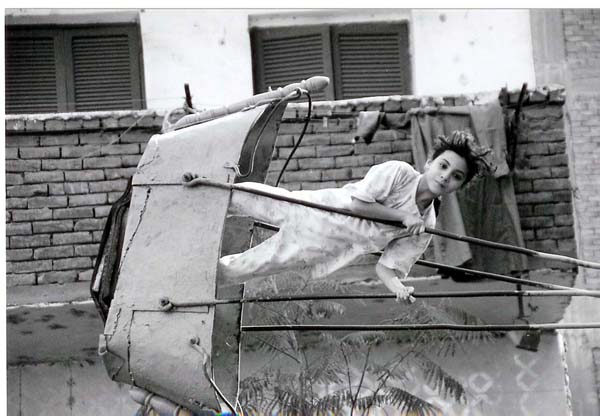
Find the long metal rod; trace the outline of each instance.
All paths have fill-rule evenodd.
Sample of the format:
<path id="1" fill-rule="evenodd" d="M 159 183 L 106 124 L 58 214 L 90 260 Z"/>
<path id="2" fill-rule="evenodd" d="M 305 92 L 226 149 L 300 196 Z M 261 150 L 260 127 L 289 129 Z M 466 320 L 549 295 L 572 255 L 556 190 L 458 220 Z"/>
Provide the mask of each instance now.
<path id="1" fill-rule="evenodd" d="M 389 225 L 404 227 L 402 223 L 397 221 L 383 220 L 362 215 L 357 214 L 347 210 L 331 207 L 321 204 L 275 194 L 259 190 L 247 188 L 237 185 L 217 182 L 203 178 L 194 178 L 192 174 L 186 174 L 184 177 L 184 185 L 189 187 L 198 186 L 206 186 L 215 187 L 232 191 L 239 191 L 249 193 L 287 202 L 297 204 L 330 212 L 367 220 Z M 600 269 L 600 263 L 591 262 L 574 258 L 568 256 L 546 253 L 522 247 L 515 246 L 457 234 L 441 230 L 434 229 L 426 227 L 425 232 L 447 238 L 502 250 L 514 252 L 532 257 L 544 258 L 544 259 L 568 263 L 583 267 Z"/>
<path id="2" fill-rule="evenodd" d="M 590 323 L 570 323 L 556 324 L 552 323 L 534 324 L 509 324 L 471 325 L 449 324 L 417 324 L 387 325 L 300 325 L 293 324 L 287 325 L 245 325 L 241 327 L 241 332 L 252 332 L 295 331 L 395 331 L 436 330 L 477 331 L 511 331 L 516 330 L 520 331 L 537 330 L 578 329 L 591 329 L 600 328 L 600 322 L 592 322 Z"/>
<path id="3" fill-rule="evenodd" d="M 302 295 L 284 295 L 261 297 L 252 297 L 240 299 L 220 299 L 204 302 L 173 302 L 167 299 L 161 302 L 161 307 L 165 310 L 170 310 L 174 308 L 180 308 L 240 303 L 241 304 L 285 302 L 316 300 L 338 300 L 361 299 L 395 299 L 396 295 L 389 293 L 383 294 L 328 294 L 322 295 L 318 294 Z M 570 297 L 579 296 L 600 297 L 600 291 L 578 291 L 570 289 L 568 290 L 542 290 L 536 291 L 508 290 L 484 291 L 445 291 L 435 292 L 413 293 L 414 298 L 464 298 L 487 297 L 513 297 L 517 296 L 530 297 Z"/>

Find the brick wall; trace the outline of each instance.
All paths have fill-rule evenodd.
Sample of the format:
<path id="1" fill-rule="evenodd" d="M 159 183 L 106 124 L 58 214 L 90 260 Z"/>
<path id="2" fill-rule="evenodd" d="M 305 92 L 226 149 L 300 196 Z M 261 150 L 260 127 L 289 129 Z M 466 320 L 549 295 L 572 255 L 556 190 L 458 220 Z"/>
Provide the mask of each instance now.
<path id="1" fill-rule="evenodd" d="M 7 286 L 36 285 L 90 280 L 105 220 L 111 205 L 122 193 L 151 135 L 159 131 L 163 118 L 152 111 L 98 113 L 46 116 L 8 116 L 6 122 L 6 186 Z M 392 99 L 316 103 L 310 125 L 300 147 L 286 170 L 281 186 L 291 189 L 314 189 L 342 185 L 362 178 L 371 165 L 394 159 L 412 163 L 410 129 L 379 129 L 370 145 L 353 141 L 358 110 L 384 110 L 391 117 L 399 117 L 409 109 L 420 105 L 421 100 L 413 97 Z M 518 145 L 518 157 L 515 184 L 527 247 L 574 255 L 573 226 L 561 96 L 552 90 L 552 101 L 525 109 L 521 139 Z M 267 182 L 273 183 L 302 128 L 307 106 L 289 105 L 281 124 Z M 444 97 L 445 104 L 464 104 L 469 97 Z"/>
<path id="2" fill-rule="evenodd" d="M 579 250 L 581 257 L 596 261 L 600 261 L 600 198 L 599 194 L 600 174 L 597 163 L 600 159 L 600 45 L 600 10 L 567 9 L 562 10 L 564 27 L 566 56 L 569 79 L 569 93 L 566 98 L 569 118 L 569 127 L 570 151 L 573 181 L 576 188 L 574 205 L 576 210 Z M 591 288 L 600 288 L 600 272 L 596 270 L 585 270 L 584 275 L 586 285 Z"/>
<path id="3" fill-rule="evenodd" d="M 111 205 L 124 191 L 128 178 L 132 175 L 150 136 L 159 131 L 162 119 L 152 111 L 85 114 L 81 113 L 50 116 L 8 116 L 6 122 L 5 162 L 6 178 L 6 230 L 7 286 L 61 283 L 90 280 L 93 266 L 106 217 Z"/>

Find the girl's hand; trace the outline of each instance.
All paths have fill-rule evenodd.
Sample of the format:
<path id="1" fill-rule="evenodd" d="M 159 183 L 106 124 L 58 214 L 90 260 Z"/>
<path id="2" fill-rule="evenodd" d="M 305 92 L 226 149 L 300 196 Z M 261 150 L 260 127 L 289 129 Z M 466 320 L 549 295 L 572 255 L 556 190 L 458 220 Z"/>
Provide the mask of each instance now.
<path id="1" fill-rule="evenodd" d="M 414 303 L 416 299 L 411 295 L 414 291 L 414 287 L 410 286 L 406 286 L 402 285 L 402 287 L 397 288 L 396 293 L 395 291 L 396 297 L 396 301 L 398 302 L 402 300 L 410 303 Z"/>
<path id="2" fill-rule="evenodd" d="M 407 229 L 412 235 L 416 235 L 420 234 L 424 232 L 425 226 L 423 219 L 421 217 L 414 215 L 407 215 L 402 221 Z"/>

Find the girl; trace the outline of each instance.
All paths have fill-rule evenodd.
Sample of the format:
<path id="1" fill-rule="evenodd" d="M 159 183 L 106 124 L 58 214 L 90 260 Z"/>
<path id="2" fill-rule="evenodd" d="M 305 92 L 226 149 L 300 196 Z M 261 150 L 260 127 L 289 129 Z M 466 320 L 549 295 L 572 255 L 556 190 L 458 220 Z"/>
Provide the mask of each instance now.
<path id="1" fill-rule="evenodd" d="M 398 299 L 408 300 L 414 288 L 404 286 L 399 280 L 407 276 L 412 266 L 427 248 L 432 236 L 423 232 L 425 227 L 434 228 L 436 220 L 432 202 L 438 197 L 452 193 L 469 182 L 474 177 L 490 173 L 490 163 L 486 160 L 491 151 L 477 146 L 470 133 L 455 130 L 448 138 L 440 136 L 422 174 L 403 161 L 389 161 L 372 167 L 363 179 L 341 188 L 290 192 L 284 189 L 256 183 L 242 183 L 241 186 L 344 209 L 372 218 L 402 222 L 406 228 L 402 228 L 263 197 L 244 192 L 233 192 L 229 214 L 247 216 L 279 227 L 279 231 L 272 237 L 245 252 L 222 257 L 219 262 L 220 279 L 226 283 L 242 282 L 253 277 L 291 271 L 313 278 L 323 277 L 343 267 L 361 255 L 384 251 L 375 268 L 376 275 Z"/>

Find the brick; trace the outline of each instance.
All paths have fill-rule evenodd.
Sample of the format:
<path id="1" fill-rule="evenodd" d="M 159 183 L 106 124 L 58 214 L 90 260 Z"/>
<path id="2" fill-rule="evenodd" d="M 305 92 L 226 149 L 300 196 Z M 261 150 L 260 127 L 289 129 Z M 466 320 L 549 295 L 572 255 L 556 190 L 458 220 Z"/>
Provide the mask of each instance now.
<path id="1" fill-rule="evenodd" d="M 108 180 L 125 178 L 128 179 L 134 175 L 136 171 L 136 167 L 130 167 L 126 168 L 106 169 L 104 171 L 106 179 Z"/>
<path id="2" fill-rule="evenodd" d="M 556 155 L 540 156 L 533 156 L 527 160 L 528 166 L 533 167 L 560 166 L 568 166 L 568 159 L 567 155 L 561 154 Z"/>
<path id="3" fill-rule="evenodd" d="M 118 120 L 114 117 L 109 117 L 105 118 L 101 118 L 101 124 L 103 129 L 113 129 L 118 127 Z"/>
<path id="4" fill-rule="evenodd" d="M 354 145 L 332 145 L 330 146 L 316 146 L 316 153 L 317 157 L 347 156 L 354 153 Z"/>
<path id="5" fill-rule="evenodd" d="M 84 169 L 112 168 L 117 167 L 122 167 L 122 160 L 120 157 L 110 156 L 108 157 L 90 157 L 83 160 Z"/>
<path id="6" fill-rule="evenodd" d="M 88 243 L 92 242 L 92 235 L 88 232 L 74 232 L 72 233 L 64 233 L 54 234 L 52 240 L 53 245 L 66 245 L 73 244 Z"/>
<path id="7" fill-rule="evenodd" d="M 91 270 L 88 270 L 81 272 L 78 273 L 78 280 L 81 281 L 91 281 L 93 274 L 93 269 L 89 269 Z"/>
<path id="8" fill-rule="evenodd" d="M 33 232 L 37 234 L 46 233 L 64 232 L 73 231 L 73 220 L 52 220 L 50 221 L 39 221 L 33 222 Z"/>
<path id="9" fill-rule="evenodd" d="M 290 191 L 302 190 L 302 184 L 299 182 L 294 182 L 292 183 L 283 183 L 279 185 L 281 187 Z"/>
<path id="10" fill-rule="evenodd" d="M 313 146 L 308 146 L 306 147 L 299 147 L 294 154 L 292 158 L 308 158 L 317 156 L 316 152 L 316 148 Z M 279 151 L 279 158 L 284 159 L 288 157 L 292 150 L 291 148 L 280 148 Z"/>
<path id="11" fill-rule="evenodd" d="M 537 240 L 532 240 L 534 241 L 528 241 L 526 245 L 527 247 L 528 248 L 539 251 L 546 252 L 556 252 L 557 248 L 557 245 L 556 240 L 545 240 L 541 241 Z"/>
<path id="12" fill-rule="evenodd" d="M 41 197 L 33 197 L 29 199 L 28 203 L 28 207 L 33 209 L 46 207 L 49 208 L 62 208 L 67 206 L 67 196 L 43 196 Z"/>
<path id="13" fill-rule="evenodd" d="M 103 231 L 93 231 L 92 234 L 92 242 L 97 243 L 101 241 L 102 239 L 102 237 Z"/>
<path id="14" fill-rule="evenodd" d="M 75 246 L 75 255 L 78 256 L 87 256 L 96 257 L 98 254 L 99 249 L 100 245 L 98 244 L 86 244 L 84 245 L 79 245 Z"/>
<path id="15" fill-rule="evenodd" d="M 377 130 L 374 135 L 373 138 L 373 142 L 383 142 L 388 141 L 392 142 L 398 140 L 398 135 L 396 131 L 394 130 Z"/>
<path id="16" fill-rule="evenodd" d="M 279 159 L 275 160 L 272 160 L 270 164 L 269 163 L 268 171 L 275 172 L 280 172 L 283 167 L 285 163 L 285 160 Z M 288 164 L 285 171 L 289 171 L 298 170 L 299 165 L 298 162 L 300 160 L 305 160 L 303 159 L 291 159 Z"/>
<path id="17" fill-rule="evenodd" d="M 525 229 L 545 228 L 552 227 L 554 224 L 553 216 L 538 216 L 536 217 L 526 217 L 521 219 L 521 226 Z"/>
<path id="18" fill-rule="evenodd" d="M 106 222 L 106 218 L 91 218 L 87 219 L 83 219 L 75 221 L 74 231 L 91 231 L 100 230 L 104 229 L 104 226 Z"/>
<path id="19" fill-rule="evenodd" d="M 128 180 L 124 179 L 120 179 L 122 180 L 104 181 L 93 182 L 89 184 L 89 192 L 94 193 L 110 192 L 115 191 L 119 191 L 124 192 L 127 186 Z"/>
<path id="20" fill-rule="evenodd" d="M 300 169 L 320 169 L 333 168 L 335 165 L 335 160 L 332 156 L 331 158 L 312 158 L 298 159 L 297 162 Z"/>
<path id="21" fill-rule="evenodd" d="M 108 205 L 104 206 L 98 206 L 93 208 L 94 212 L 94 217 L 98 217 L 102 218 L 107 217 L 112 207 L 112 205 Z"/>
<path id="22" fill-rule="evenodd" d="M 16 210 L 12 211 L 12 220 L 15 222 L 22 222 L 31 221 L 52 219 L 52 211 L 48 208 L 44 208 L 40 209 Z"/>
<path id="23" fill-rule="evenodd" d="M 110 144 L 112 145 L 102 146 L 101 151 L 101 155 L 127 155 L 138 154 L 140 151 L 140 146 L 137 144 Z"/>
<path id="24" fill-rule="evenodd" d="M 89 193 L 90 185 L 86 182 L 67 182 L 63 184 L 63 185 L 65 193 L 70 195 L 75 194 L 85 194 Z"/>
<path id="25" fill-rule="evenodd" d="M 29 132 L 43 131 L 44 129 L 44 123 L 42 120 L 32 119 L 26 119 L 25 122 L 25 130 Z"/>
<path id="26" fill-rule="evenodd" d="M 95 133 L 80 133 L 79 138 L 79 142 L 83 145 L 93 144 L 94 145 L 106 145 L 114 141 L 118 140 L 118 134 L 114 133 L 105 134 L 99 133 L 93 132 Z"/>
<path id="27" fill-rule="evenodd" d="M 22 236 L 11 236 L 9 242 L 10 240 L 10 248 L 26 248 L 46 246 L 50 246 L 50 235 L 46 235 L 38 234 L 40 235 Z"/>
<path id="28" fill-rule="evenodd" d="M 294 135 L 282 134 L 284 135 L 278 135 L 276 139 L 276 147 L 290 147 L 294 146 L 294 141 L 296 136 Z"/>
<path id="29" fill-rule="evenodd" d="M 401 100 L 392 99 L 388 99 L 384 104 L 383 110 L 386 112 L 401 112 L 402 110 L 402 105 Z"/>
<path id="30" fill-rule="evenodd" d="M 123 167 L 133 167 L 138 165 L 140 158 L 141 160 L 141 155 L 123 155 L 121 158 Z"/>
<path id="31" fill-rule="evenodd" d="M 551 176 L 554 178 L 568 178 L 570 173 L 568 167 L 554 167 L 550 168 L 551 172 Z"/>
<path id="32" fill-rule="evenodd" d="M 374 154 L 387 153 L 391 153 L 391 144 L 388 142 L 374 142 L 368 145 L 364 143 L 358 143 L 355 147 L 355 154 Z"/>
<path id="33" fill-rule="evenodd" d="M 52 263 L 53 270 L 68 270 L 75 269 L 88 268 L 92 266 L 92 260 L 88 257 L 74 257 L 72 258 L 53 260 Z"/>
<path id="34" fill-rule="evenodd" d="M 5 160 L 5 172 L 37 172 L 41 170 L 41 160 L 22 160 L 19 159 L 15 160 Z"/>
<path id="35" fill-rule="evenodd" d="M 416 98 L 412 99 L 402 99 L 401 102 L 401 112 L 406 112 L 410 109 L 412 108 L 416 108 L 420 106 L 420 99 Z"/>
<path id="36" fill-rule="evenodd" d="M 79 119 L 68 119 L 70 120 L 66 120 L 65 129 L 65 130 L 69 131 L 80 130 L 83 126 L 83 120 Z"/>
<path id="37" fill-rule="evenodd" d="M 8 262 L 6 269 L 7 273 L 29 273 L 34 272 L 47 271 L 52 270 L 52 260 L 34 260 L 32 261 L 12 262 Z"/>
<path id="38" fill-rule="evenodd" d="M 68 196 L 69 200 L 68 203 L 70 207 L 86 206 L 93 205 L 99 205 L 106 204 L 107 200 L 107 195 L 103 193 L 99 194 L 74 195 Z"/>
<path id="39" fill-rule="evenodd" d="M 7 132 L 10 131 L 23 131 L 24 129 L 25 124 L 23 119 L 6 119 L 5 121 L 6 123 L 5 128 Z"/>
<path id="40" fill-rule="evenodd" d="M 60 182 L 64 181 L 64 176 L 63 172 L 59 171 L 47 171 L 43 172 L 24 172 L 24 179 L 25 183 L 41 183 L 56 182 Z"/>
<path id="41" fill-rule="evenodd" d="M 541 179 L 533 181 L 534 191 L 547 191 L 558 190 L 571 189 L 570 183 L 568 179 Z"/>
<path id="42" fill-rule="evenodd" d="M 574 229 L 570 226 L 565 226 L 563 227 L 555 227 L 546 229 L 542 229 L 536 230 L 536 237 L 539 239 L 559 239 L 574 238 Z"/>
<path id="43" fill-rule="evenodd" d="M 574 224 L 574 220 L 572 215 L 555 215 L 554 217 L 554 221 L 557 226 L 571 226 Z"/>
<path id="44" fill-rule="evenodd" d="M 42 170 L 81 170 L 83 164 L 81 159 L 55 159 L 57 160 L 50 159 L 46 160 L 42 160 Z"/>
<path id="45" fill-rule="evenodd" d="M 83 158 L 92 156 L 96 156 L 100 155 L 101 146 L 95 145 L 81 145 L 77 146 L 61 146 L 61 154 L 62 158 Z"/>
<path id="46" fill-rule="evenodd" d="M 26 185 L 8 186 L 6 189 L 6 197 L 27 197 L 48 195 L 48 185 L 44 184 L 37 184 L 33 185 Z"/>
<path id="47" fill-rule="evenodd" d="M 345 134 L 334 133 L 329 135 L 330 139 L 330 141 L 329 139 L 331 145 L 352 145 L 355 143 L 355 139 L 353 135 L 344 133 Z"/>
<path id="48" fill-rule="evenodd" d="M 6 250 L 6 258 L 7 262 L 14 261 L 18 261 L 29 260 L 33 259 L 33 250 L 28 248 L 26 249 L 20 249 Z"/>
<path id="49" fill-rule="evenodd" d="M 48 131 L 63 131 L 65 130 L 66 122 L 65 120 L 57 119 L 53 119 L 49 120 L 45 120 L 45 130 Z"/>
<path id="50" fill-rule="evenodd" d="M 303 127 L 302 123 L 293 122 L 293 123 L 282 122 L 279 127 L 278 134 L 278 135 L 287 134 L 298 134 L 302 132 Z M 312 127 L 311 126 L 315 123 L 310 123 L 308 127 L 307 128 L 307 132 L 309 133 L 314 131 Z"/>
<path id="51" fill-rule="evenodd" d="M 70 171 L 64 172 L 66 182 L 76 182 L 91 181 L 104 180 L 104 171 L 100 170 L 88 170 L 84 171 Z"/>
<path id="52" fill-rule="evenodd" d="M 100 120 L 96 118 L 92 118 L 88 119 L 84 118 L 83 121 L 83 128 L 86 129 L 99 129 L 100 127 Z"/>
<path id="53" fill-rule="evenodd" d="M 77 134 L 68 134 L 66 135 L 52 135 L 42 136 L 40 139 L 40 146 L 55 146 L 72 145 L 76 145 L 80 142 Z"/>
<path id="54" fill-rule="evenodd" d="M 39 146 L 40 142 L 40 137 L 36 135 L 32 135 L 24 136 L 18 135 L 20 136 L 6 136 L 5 141 L 5 147 L 30 147 Z"/>
<path id="55" fill-rule="evenodd" d="M 31 148 L 25 147 L 21 147 L 19 150 L 19 155 L 21 159 L 53 159 L 60 158 L 60 147 L 35 147 Z"/>
<path id="56" fill-rule="evenodd" d="M 88 207 L 80 207 L 78 208 L 73 208 L 59 209 L 53 210 L 51 218 L 57 219 L 80 218 L 89 218 L 94 217 L 94 208 Z"/>
<path id="57" fill-rule="evenodd" d="M 534 215 L 557 215 L 572 214 L 572 205 L 569 203 L 553 203 L 551 204 L 546 204 L 536 205 L 534 208 Z"/>
<path id="58" fill-rule="evenodd" d="M 352 172 L 350 168 L 340 168 L 338 169 L 328 169 L 322 171 L 322 180 L 325 181 L 348 180 L 351 179 Z"/>
<path id="59" fill-rule="evenodd" d="M 32 227 L 31 223 L 10 223 L 6 224 L 6 236 L 23 235 L 31 235 L 32 233 Z"/>
<path id="60" fill-rule="evenodd" d="M 305 170 L 307 171 L 302 171 L 288 172 L 284 173 L 284 182 L 313 182 L 321 180 L 321 170 Z"/>
<path id="61" fill-rule="evenodd" d="M 131 130 L 126 134 L 120 137 L 120 143 L 142 143 L 146 144 L 154 133 L 149 132 L 146 130 Z"/>
<path id="62" fill-rule="evenodd" d="M 542 168 L 534 169 L 519 169 L 515 170 L 516 178 L 521 179 L 532 179 L 549 178 L 552 176 L 551 172 L 551 168 L 547 167 Z"/>
<path id="63" fill-rule="evenodd" d="M 55 271 L 47 272 L 39 274 L 38 279 L 38 284 L 48 284 L 57 283 L 61 284 L 64 283 L 68 283 L 77 281 L 78 272 L 75 270 L 70 270 L 66 271 Z"/>
<path id="64" fill-rule="evenodd" d="M 359 167 L 355 168 L 352 168 L 352 179 L 360 179 L 364 178 L 364 177 L 370 168 L 371 167 Z"/>
<path id="65" fill-rule="evenodd" d="M 11 148 L 5 147 L 5 159 L 18 159 L 18 148 Z"/>
<path id="66" fill-rule="evenodd" d="M 533 182 L 531 181 L 517 180 L 519 181 L 515 181 L 514 187 L 515 191 L 515 193 L 528 193 L 533 191 Z"/>
<path id="67" fill-rule="evenodd" d="M 7 274 L 6 279 L 6 286 L 8 287 L 23 286 L 36 285 L 36 277 L 35 273 L 28 273 L 26 274 Z"/>
<path id="68" fill-rule="evenodd" d="M 391 143 L 391 152 L 412 152 L 412 142 L 409 140 L 398 140 Z"/>
<path id="69" fill-rule="evenodd" d="M 72 257 L 74 252 L 73 246 L 56 246 L 54 247 L 48 247 L 38 248 L 34 250 L 34 259 L 52 259 L 59 258 Z"/>
<path id="70" fill-rule="evenodd" d="M 374 155 L 358 155 L 354 156 L 339 156 L 335 158 L 335 168 L 347 167 L 366 166 L 370 166 L 374 164 Z"/>
<path id="71" fill-rule="evenodd" d="M 108 193 L 108 203 L 111 204 L 112 204 L 118 200 L 123 194 L 122 192 L 112 192 Z"/>
<path id="72" fill-rule="evenodd" d="M 551 192 L 539 192 L 535 193 L 527 193 L 517 194 L 516 197 L 517 203 L 521 204 L 522 203 L 538 203 L 553 202 L 554 200 L 553 196 Z"/>
<path id="73" fill-rule="evenodd" d="M 26 209 L 27 207 L 27 199 L 25 198 L 8 198 L 5 200 L 6 204 L 6 209 Z"/>

